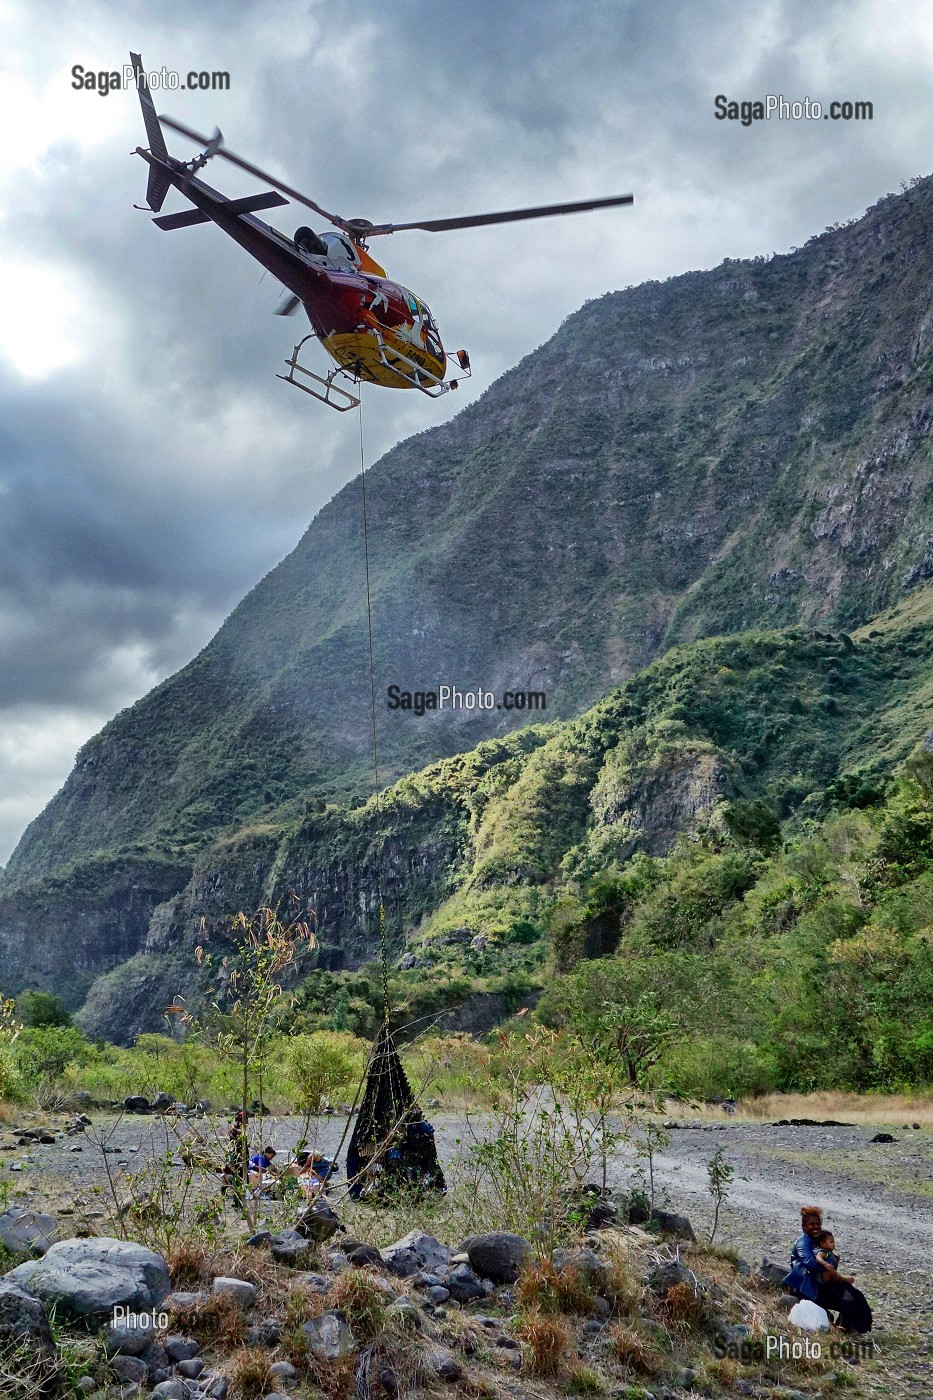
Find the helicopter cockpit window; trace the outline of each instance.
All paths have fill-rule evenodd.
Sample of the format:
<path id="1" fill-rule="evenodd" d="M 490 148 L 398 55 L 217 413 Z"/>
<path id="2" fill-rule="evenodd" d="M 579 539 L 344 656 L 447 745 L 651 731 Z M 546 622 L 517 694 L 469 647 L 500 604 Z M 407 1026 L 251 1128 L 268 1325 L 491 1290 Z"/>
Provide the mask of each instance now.
<path id="1" fill-rule="evenodd" d="M 326 246 L 328 258 L 331 263 L 349 270 L 358 268 L 360 262 L 358 254 L 350 241 L 338 233 L 327 232 L 322 235 L 322 239 Z"/>

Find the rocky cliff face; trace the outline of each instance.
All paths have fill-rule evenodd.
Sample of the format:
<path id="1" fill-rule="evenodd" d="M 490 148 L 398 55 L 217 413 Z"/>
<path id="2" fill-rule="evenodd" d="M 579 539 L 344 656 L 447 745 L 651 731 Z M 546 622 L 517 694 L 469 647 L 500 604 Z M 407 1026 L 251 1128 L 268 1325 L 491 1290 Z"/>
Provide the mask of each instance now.
<path id="1" fill-rule="evenodd" d="M 825 234 L 785 257 L 736 263 L 609 295 L 580 309 L 552 338 L 452 422 L 402 443 L 372 469 L 369 488 L 380 743 L 389 778 L 540 717 L 497 709 L 416 714 L 382 708 L 387 687 L 547 691 L 547 718 L 572 716 L 676 642 L 764 625 L 856 626 L 933 573 L 933 237 L 933 184 L 926 180 L 903 195 L 884 199 L 858 223 Z M 68 957 L 62 937 L 86 896 L 72 869 L 123 871 L 105 900 L 88 878 L 87 932 L 71 1000 L 79 1000 L 89 977 L 150 939 L 146 910 L 180 893 L 213 844 L 246 827 L 296 825 L 308 797 L 355 801 L 367 791 L 368 681 L 359 489 L 352 483 L 320 513 L 292 554 L 253 590 L 193 663 L 115 719 L 81 751 L 69 781 L 27 832 L 3 875 L 0 941 L 20 982 L 29 967 L 18 952 L 41 907 L 41 977 L 59 984 Z M 356 898 L 335 876 L 327 900 Z M 646 787 L 639 801 L 646 812 L 659 809 Z M 679 821 L 677 802 L 659 822 Z"/>

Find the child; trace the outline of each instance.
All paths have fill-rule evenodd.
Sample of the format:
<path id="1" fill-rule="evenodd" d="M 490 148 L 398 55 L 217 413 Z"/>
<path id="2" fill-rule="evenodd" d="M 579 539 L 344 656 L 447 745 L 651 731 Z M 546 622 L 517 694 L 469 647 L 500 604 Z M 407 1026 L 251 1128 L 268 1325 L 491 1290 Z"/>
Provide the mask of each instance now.
<path id="1" fill-rule="evenodd" d="M 855 1276 L 847 1276 L 838 1272 L 839 1257 L 835 1252 L 835 1240 L 832 1232 L 825 1229 L 820 1231 L 815 1240 L 815 1257 L 822 1266 L 824 1283 L 834 1280 L 844 1284 L 852 1284 Z"/>

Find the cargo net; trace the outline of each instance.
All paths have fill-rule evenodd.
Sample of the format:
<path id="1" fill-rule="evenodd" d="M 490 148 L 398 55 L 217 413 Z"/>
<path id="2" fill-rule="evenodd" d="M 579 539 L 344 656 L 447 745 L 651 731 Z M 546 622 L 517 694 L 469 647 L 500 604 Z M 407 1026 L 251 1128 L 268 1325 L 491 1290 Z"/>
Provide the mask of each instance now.
<path id="1" fill-rule="evenodd" d="M 366 1073 L 365 1090 L 347 1153 L 347 1178 L 351 1195 L 364 1199 L 384 1199 L 403 1192 L 445 1191 L 446 1185 L 437 1157 L 433 1128 L 425 1119 L 415 1100 L 388 1026 L 384 1024 L 375 1042 Z"/>

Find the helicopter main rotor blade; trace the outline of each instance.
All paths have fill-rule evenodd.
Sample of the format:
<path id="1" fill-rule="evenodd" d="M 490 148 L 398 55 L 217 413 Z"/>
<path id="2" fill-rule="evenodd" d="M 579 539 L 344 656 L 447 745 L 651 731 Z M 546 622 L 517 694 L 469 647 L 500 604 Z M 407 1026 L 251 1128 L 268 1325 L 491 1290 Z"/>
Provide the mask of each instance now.
<path id="1" fill-rule="evenodd" d="M 421 230 L 433 232 L 461 229 L 564 214 L 582 212 L 622 205 L 631 205 L 635 201 L 632 194 L 622 196 L 506 211 L 447 219 L 426 220 L 418 222 L 376 225 L 361 227 L 361 231 L 368 237 L 408 230 Z"/>
<path id="2" fill-rule="evenodd" d="M 342 230 L 349 231 L 348 222 L 329 212 L 308 197 L 217 143 L 217 137 L 209 138 L 180 123 L 169 117 L 162 115 L 159 120 L 173 130 L 205 147 L 213 146 L 212 155 L 219 155 L 240 168 L 273 186 L 296 201 L 304 205 Z"/>

